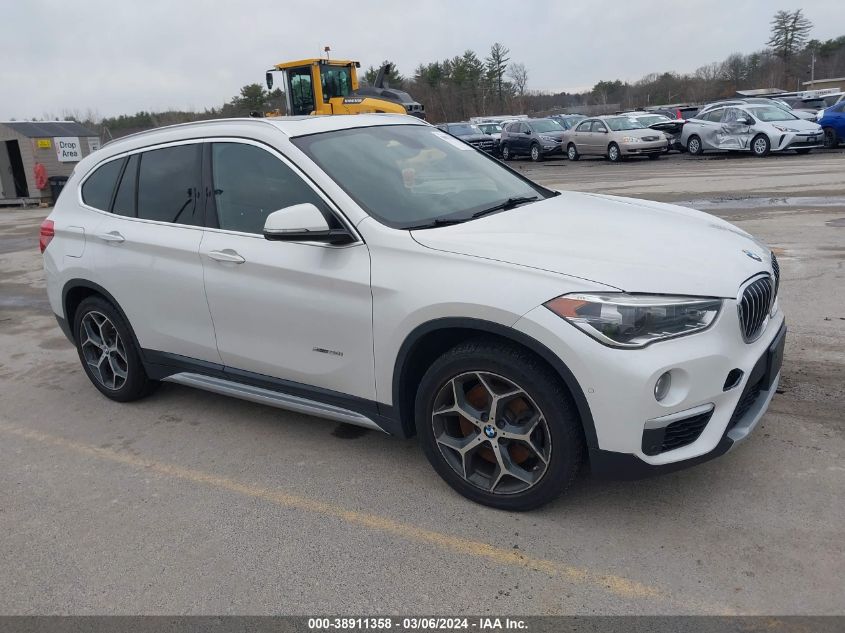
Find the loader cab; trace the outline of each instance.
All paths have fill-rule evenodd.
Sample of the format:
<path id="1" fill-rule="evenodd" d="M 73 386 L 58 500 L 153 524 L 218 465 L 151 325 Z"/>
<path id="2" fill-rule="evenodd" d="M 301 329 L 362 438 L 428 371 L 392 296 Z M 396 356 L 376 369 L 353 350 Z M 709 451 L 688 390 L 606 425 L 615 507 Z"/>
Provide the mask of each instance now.
<path id="1" fill-rule="evenodd" d="M 272 89 L 274 72 L 282 70 L 288 115 L 333 114 L 335 109 L 331 100 L 336 99 L 342 100 L 355 92 L 358 87 L 357 72 L 358 62 L 341 60 L 331 61 L 320 59 L 309 59 L 279 64 L 266 73 L 268 88 Z"/>

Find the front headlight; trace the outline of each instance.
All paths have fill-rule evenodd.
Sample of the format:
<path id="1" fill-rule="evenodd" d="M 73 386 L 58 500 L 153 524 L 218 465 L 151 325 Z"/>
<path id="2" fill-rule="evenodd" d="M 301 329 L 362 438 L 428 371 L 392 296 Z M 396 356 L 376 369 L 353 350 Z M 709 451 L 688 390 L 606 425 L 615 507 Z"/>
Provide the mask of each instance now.
<path id="1" fill-rule="evenodd" d="M 622 138 L 622 142 L 625 143 L 637 143 L 641 141 L 642 140 L 638 137 L 628 136 L 623 136 Z"/>
<path id="2" fill-rule="evenodd" d="M 540 134 L 538 137 L 544 141 L 552 143 L 556 142 L 560 142 L 556 138 L 549 136 Z"/>
<path id="3" fill-rule="evenodd" d="M 773 127 L 782 132 L 797 132 L 798 130 L 791 128 L 783 126 L 773 124 Z"/>
<path id="4" fill-rule="evenodd" d="M 704 330 L 714 322 L 723 303 L 720 299 L 694 297 L 611 293 L 593 294 L 577 293 L 558 297 L 544 304 L 550 310 L 602 343 L 613 347 L 624 348 L 641 348 L 651 343 Z"/>

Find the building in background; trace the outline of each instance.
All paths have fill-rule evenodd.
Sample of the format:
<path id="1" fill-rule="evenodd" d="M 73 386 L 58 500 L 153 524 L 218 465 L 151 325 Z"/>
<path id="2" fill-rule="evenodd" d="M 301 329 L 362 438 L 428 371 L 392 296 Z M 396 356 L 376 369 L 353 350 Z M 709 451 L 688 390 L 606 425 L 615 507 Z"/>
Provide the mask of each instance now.
<path id="1" fill-rule="evenodd" d="M 0 121 L 0 205 L 15 204 L 29 204 L 53 201 L 53 191 L 59 179 L 69 177 L 78 162 L 100 147 L 100 139 L 94 132 L 73 121 L 52 121 L 40 122 L 18 121 Z M 48 179 L 36 178 L 36 164 L 42 165 Z M 50 177 L 54 186 L 51 188 Z"/>
<path id="2" fill-rule="evenodd" d="M 845 77 L 840 77 L 838 78 L 816 79 L 815 80 L 803 82 L 804 89 L 808 91 L 815 90 L 828 89 L 834 91 L 845 91 Z"/>

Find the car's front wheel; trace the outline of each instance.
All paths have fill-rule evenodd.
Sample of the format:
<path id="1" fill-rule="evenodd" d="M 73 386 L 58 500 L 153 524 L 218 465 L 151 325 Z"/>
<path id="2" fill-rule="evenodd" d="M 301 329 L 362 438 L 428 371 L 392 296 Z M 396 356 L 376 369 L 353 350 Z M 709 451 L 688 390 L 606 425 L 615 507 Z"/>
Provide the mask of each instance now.
<path id="1" fill-rule="evenodd" d="M 836 130 L 830 127 L 823 128 L 824 136 L 824 147 L 829 149 L 833 149 L 837 147 L 839 143 L 839 141 Z"/>
<path id="2" fill-rule="evenodd" d="M 530 157 L 532 161 L 537 162 L 542 160 L 543 156 L 539 145 L 535 143 L 530 146 Z"/>
<path id="3" fill-rule="evenodd" d="M 619 147 L 616 143 L 611 143 L 608 148 L 607 156 L 611 162 L 620 162 L 623 157 Z"/>
<path id="4" fill-rule="evenodd" d="M 760 157 L 764 157 L 768 155 L 770 151 L 770 142 L 767 136 L 763 134 L 759 134 L 751 141 L 751 150 L 754 156 Z"/>
<path id="5" fill-rule="evenodd" d="M 139 399 L 151 393 L 157 383 L 149 379 L 145 372 L 129 326 L 116 308 L 106 300 L 96 295 L 82 301 L 74 314 L 74 330 L 78 353 L 85 372 L 96 388 L 110 399 L 123 402 Z"/>
<path id="6" fill-rule="evenodd" d="M 417 431 L 427 457 L 435 469 L 450 486 L 471 500 L 500 509 L 519 511 L 535 508 L 554 499 L 571 484 L 580 466 L 583 450 L 582 432 L 577 414 L 568 394 L 552 371 L 529 352 L 506 343 L 478 340 L 457 345 L 435 361 L 421 380 L 417 394 L 415 411 Z"/>
<path id="7" fill-rule="evenodd" d="M 703 152 L 703 146 L 701 140 L 697 135 L 692 135 L 688 140 L 686 149 L 690 155 L 697 156 L 701 155 Z"/>
<path id="8" fill-rule="evenodd" d="M 501 154 L 502 158 L 504 161 L 508 161 L 512 159 L 512 156 L 510 148 L 507 144 L 506 144 L 502 146 L 501 150 Z"/>

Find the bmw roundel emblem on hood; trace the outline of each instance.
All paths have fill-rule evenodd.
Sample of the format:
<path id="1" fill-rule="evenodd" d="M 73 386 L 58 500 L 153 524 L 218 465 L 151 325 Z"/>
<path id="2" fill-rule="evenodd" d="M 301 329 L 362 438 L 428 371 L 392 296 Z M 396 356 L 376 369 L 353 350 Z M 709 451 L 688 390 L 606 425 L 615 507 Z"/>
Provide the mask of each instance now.
<path id="1" fill-rule="evenodd" d="M 749 250 L 743 250 L 742 252 L 750 258 L 758 262 L 762 262 L 762 258 L 760 256 L 753 252 Z"/>

